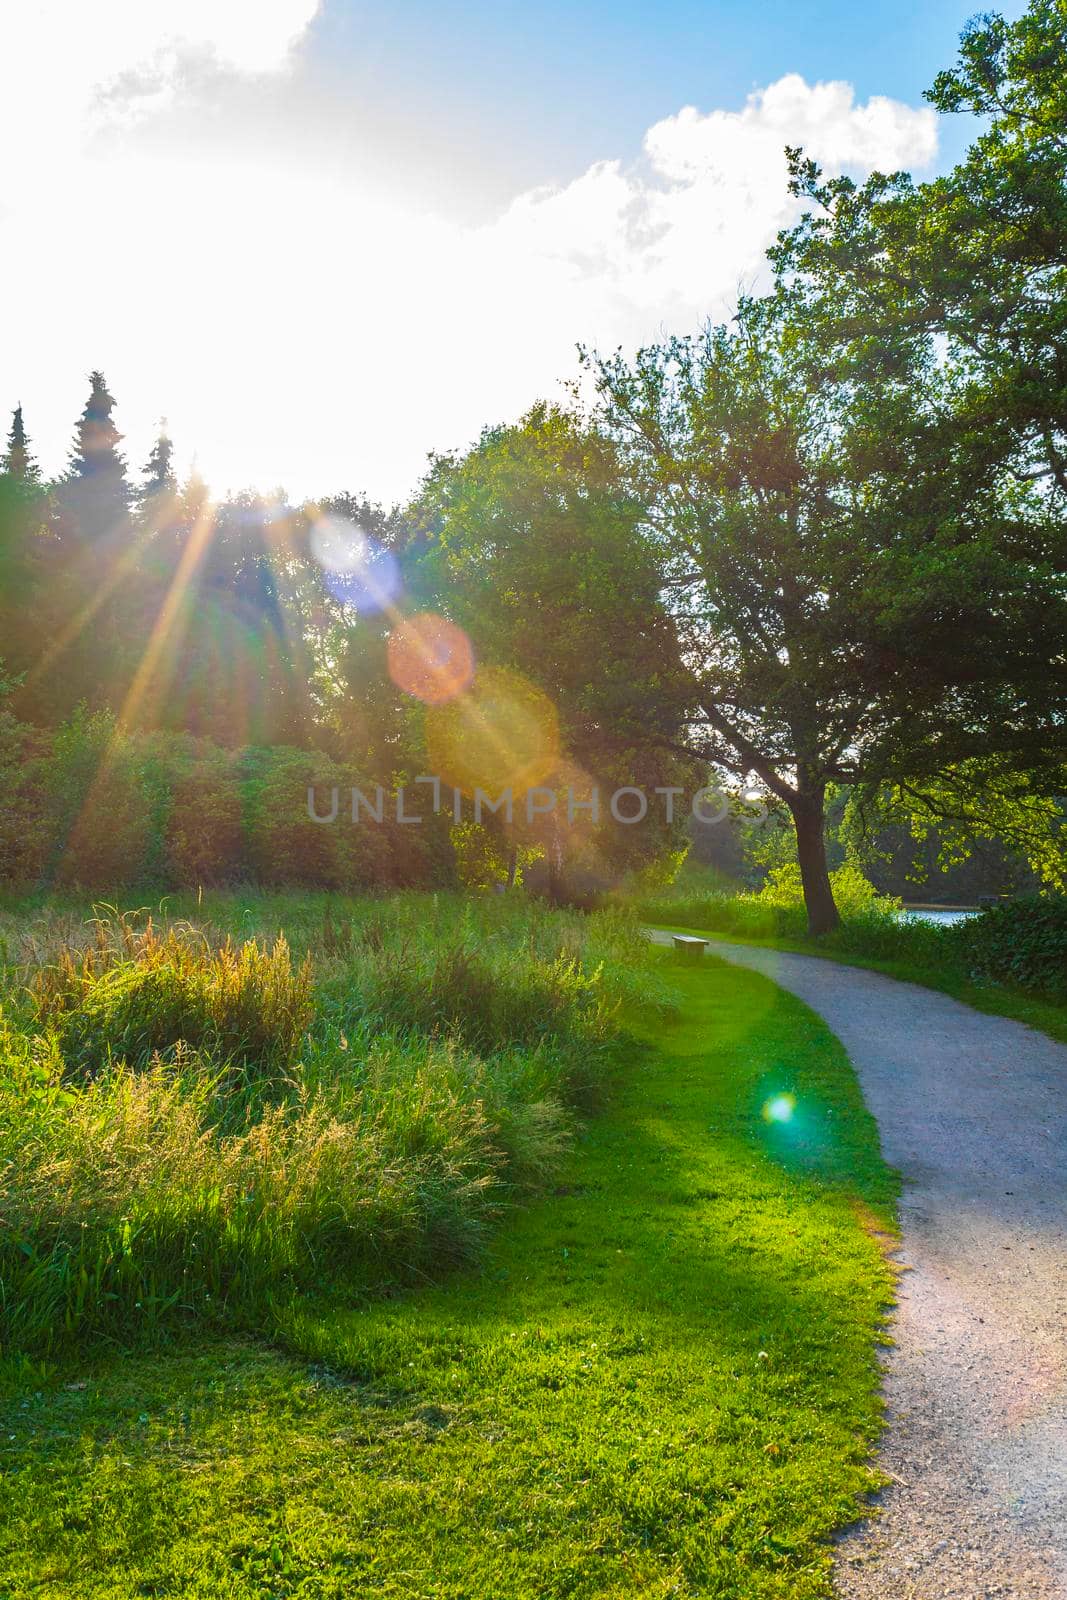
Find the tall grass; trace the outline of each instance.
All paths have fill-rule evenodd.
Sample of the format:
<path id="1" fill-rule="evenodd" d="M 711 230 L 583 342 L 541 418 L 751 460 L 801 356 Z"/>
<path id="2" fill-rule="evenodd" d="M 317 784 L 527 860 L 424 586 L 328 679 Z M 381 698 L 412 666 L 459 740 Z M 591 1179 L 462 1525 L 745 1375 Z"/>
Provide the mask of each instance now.
<path id="1" fill-rule="evenodd" d="M 35 1027 L 54 1033 L 67 1070 L 79 1076 L 93 1076 L 115 1061 L 141 1069 L 180 1043 L 205 1054 L 262 1089 L 278 1086 L 292 1065 L 313 1013 L 310 957 L 294 972 L 288 946 L 281 934 L 269 950 L 252 939 L 236 946 L 229 937 L 215 947 L 204 933 L 185 923 L 158 932 L 151 919 L 140 929 L 128 916 L 95 917 L 95 941 L 86 949 L 61 948 L 56 961 L 33 972 L 30 985 Z"/>
<path id="2" fill-rule="evenodd" d="M 166 1319 L 210 1318 L 250 1327 L 269 1325 L 276 1304 L 302 1287 L 344 1285 L 357 1294 L 416 1279 L 475 1258 L 502 1205 L 552 1180 L 568 1147 L 578 1110 L 588 1106 L 609 1074 L 623 1000 L 663 1008 L 671 1004 L 632 917 L 612 912 L 587 919 L 530 905 L 410 896 L 392 902 L 312 902 L 279 896 L 261 902 L 218 896 L 195 923 L 181 906 L 160 921 L 105 912 L 80 920 L 39 910 L 26 928 L 5 919 L 6 979 L 0 1022 L 0 1349 L 42 1353 L 92 1332 L 119 1334 Z"/>

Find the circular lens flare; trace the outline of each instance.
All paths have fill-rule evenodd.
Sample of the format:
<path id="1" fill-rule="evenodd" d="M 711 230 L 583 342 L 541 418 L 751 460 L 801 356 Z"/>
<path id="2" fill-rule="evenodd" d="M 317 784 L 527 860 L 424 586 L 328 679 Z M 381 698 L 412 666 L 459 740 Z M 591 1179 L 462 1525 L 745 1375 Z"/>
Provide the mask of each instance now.
<path id="1" fill-rule="evenodd" d="M 789 1092 L 771 1097 L 765 1102 L 762 1112 L 764 1119 L 769 1122 L 780 1123 L 788 1123 L 792 1118 L 796 1108 L 796 1097 Z"/>
<path id="2" fill-rule="evenodd" d="M 340 517 L 326 515 L 315 519 L 310 530 L 311 552 L 324 571 L 326 585 L 336 599 L 365 613 L 379 612 L 395 601 L 401 590 L 401 577 L 398 563 L 393 553 L 379 545 L 356 523 Z"/>
<path id="3" fill-rule="evenodd" d="M 436 774 L 469 797 L 478 789 L 493 797 L 510 788 L 516 796 L 543 782 L 558 765 L 560 749 L 558 716 L 549 698 L 521 675 L 499 667 L 479 670 L 469 690 L 448 703 L 431 706 L 426 723 L 427 747 Z"/>
<path id="4" fill-rule="evenodd" d="M 372 541 L 358 524 L 336 516 L 325 515 L 316 519 L 310 529 L 310 543 L 313 555 L 325 570 L 340 575 L 358 572 L 365 564 L 371 551 Z"/>
<path id="5" fill-rule="evenodd" d="M 455 624 L 435 614 L 427 612 L 405 619 L 391 633 L 387 645 L 388 668 L 392 680 L 401 690 L 431 706 L 444 704 L 453 700 L 471 685 L 474 674 L 474 655 L 470 640 L 464 631 Z"/>

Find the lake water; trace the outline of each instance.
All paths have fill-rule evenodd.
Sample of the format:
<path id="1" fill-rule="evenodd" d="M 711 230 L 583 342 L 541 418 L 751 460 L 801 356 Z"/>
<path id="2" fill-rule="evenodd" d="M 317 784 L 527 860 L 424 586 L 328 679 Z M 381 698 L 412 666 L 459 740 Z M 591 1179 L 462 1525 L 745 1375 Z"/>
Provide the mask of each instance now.
<path id="1" fill-rule="evenodd" d="M 902 920 L 912 922 L 917 921 L 944 925 L 953 924 L 978 914 L 976 910 L 944 909 L 916 909 L 906 908 L 902 914 Z"/>

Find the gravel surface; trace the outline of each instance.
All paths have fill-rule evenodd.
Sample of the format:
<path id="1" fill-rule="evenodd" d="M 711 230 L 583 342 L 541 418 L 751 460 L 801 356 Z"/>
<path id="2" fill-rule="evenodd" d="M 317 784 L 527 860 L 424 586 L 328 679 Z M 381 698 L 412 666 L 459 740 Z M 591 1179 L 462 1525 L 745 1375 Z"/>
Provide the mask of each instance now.
<path id="1" fill-rule="evenodd" d="M 1014 1021 L 981 1014 L 941 994 L 828 960 L 712 941 L 712 952 L 765 974 L 821 1015 L 848 1050 L 879 1126 L 885 1155 L 903 1173 L 901 1274 L 892 1348 L 883 1355 L 887 1422 L 879 1463 L 893 1481 L 879 1501 L 882 1512 L 843 1535 L 837 1548 L 837 1590 L 850 1600 L 1067 1600 L 1067 1048 Z"/>

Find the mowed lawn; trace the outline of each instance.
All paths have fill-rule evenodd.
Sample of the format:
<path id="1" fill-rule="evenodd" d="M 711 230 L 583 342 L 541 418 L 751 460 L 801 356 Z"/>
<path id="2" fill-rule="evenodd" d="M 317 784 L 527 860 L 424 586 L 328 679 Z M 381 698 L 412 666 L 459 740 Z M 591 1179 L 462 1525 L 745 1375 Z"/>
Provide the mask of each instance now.
<path id="1" fill-rule="evenodd" d="M 846 1055 L 814 1015 L 760 977 L 716 962 L 681 969 L 664 953 L 671 979 L 685 992 L 680 1020 L 651 1025 L 635 1016 L 629 1059 L 602 1112 L 587 1122 L 558 1191 L 511 1215 L 480 1268 L 406 1296 L 359 1306 L 305 1300 L 280 1311 L 272 1343 L 176 1341 L 96 1352 L 7 1397 L 0 1418 L 0 1593 L 4 1599 L 186 1597 L 190 1600 L 330 1600 L 367 1595 L 460 1600 L 604 1600 L 617 1596 L 828 1596 L 831 1534 L 861 1512 L 880 1415 L 875 1350 L 893 1281 L 884 1253 L 896 1191 Z"/>

